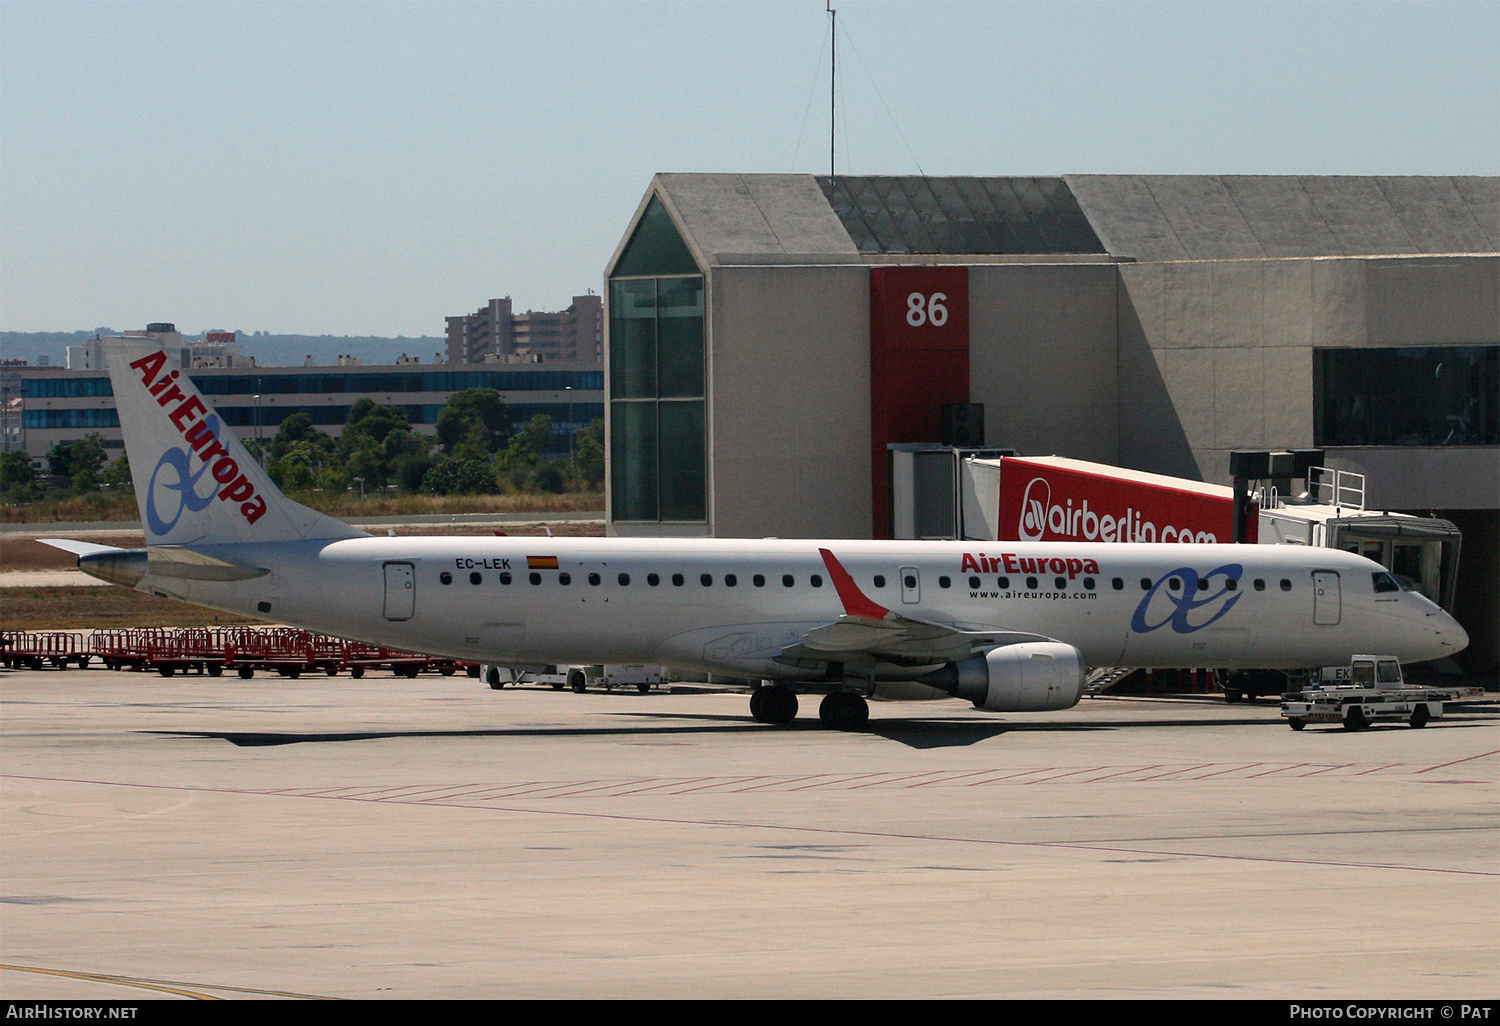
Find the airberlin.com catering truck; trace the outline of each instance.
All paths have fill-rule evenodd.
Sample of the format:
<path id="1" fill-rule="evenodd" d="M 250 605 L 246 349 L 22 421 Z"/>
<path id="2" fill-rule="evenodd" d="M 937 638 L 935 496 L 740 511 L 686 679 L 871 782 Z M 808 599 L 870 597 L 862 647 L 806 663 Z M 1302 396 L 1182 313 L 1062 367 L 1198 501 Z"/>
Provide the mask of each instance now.
<path id="1" fill-rule="evenodd" d="M 1267 487 L 1255 494 L 1242 540 L 1234 537 L 1234 489 L 1055 456 L 1031 457 L 966 458 L 959 455 L 955 475 L 955 537 L 973 540 L 1182 543 L 1225 543 L 1237 541 L 1338 548 L 1362 554 L 1386 567 L 1404 584 L 1452 611 L 1461 535 L 1451 521 L 1365 509 L 1363 476 L 1321 467 L 1310 468 L 1305 492 L 1286 497 Z M 1234 674 L 1223 684 L 1228 700 L 1286 691 L 1281 674 Z"/>

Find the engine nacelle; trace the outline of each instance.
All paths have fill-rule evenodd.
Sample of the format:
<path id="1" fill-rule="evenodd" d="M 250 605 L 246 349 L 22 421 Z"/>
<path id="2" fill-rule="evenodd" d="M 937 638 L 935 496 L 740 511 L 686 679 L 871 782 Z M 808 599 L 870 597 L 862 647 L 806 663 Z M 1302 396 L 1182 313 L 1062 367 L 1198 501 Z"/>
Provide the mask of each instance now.
<path id="1" fill-rule="evenodd" d="M 1082 654 L 1076 647 L 1058 642 L 1028 642 L 991 649 L 982 656 L 970 657 L 919 678 L 920 682 L 972 701 L 977 708 L 998 712 L 1029 712 L 1067 709 L 1079 701 L 1085 681 L 1086 669 Z"/>

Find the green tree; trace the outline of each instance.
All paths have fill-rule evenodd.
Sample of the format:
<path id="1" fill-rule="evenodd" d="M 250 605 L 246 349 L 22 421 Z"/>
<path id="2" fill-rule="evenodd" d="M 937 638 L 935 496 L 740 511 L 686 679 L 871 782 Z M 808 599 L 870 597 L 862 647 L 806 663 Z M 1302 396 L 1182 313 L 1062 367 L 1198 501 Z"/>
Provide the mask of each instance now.
<path id="1" fill-rule="evenodd" d="M 118 458 L 110 462 L 103 472 L 101 482 L 113 489 L 122 490 L 130 490 L 133 486 L 133 480 L 127 454 L 122 453 Z"/>
<path id="2" fill-rule="evenodd" d="M 458 455 L 461 448 L 466 455 L 483 459 L 505 447 L 513 431 L 508 409 L 497 390 L 489 388 L 473 388 L 454 393 L 436 419 L 436 435 L 447 456 Z"/>
<path id="3" fill-rule="evenodd" d="M 309 444 L 327 453 L 332 453 L 335 447 L 333 440 L 329 435 L 315 427 L 307 413 L 297 412 L 288 416 L 282 421 L 276 434 L 270 444 L 268 454 L 271 460 L 279 459 L 294 445 L 298 443 Z"/>
<path id="4" fill-rule="evenodd" d="M 352 406 L 346 427 L 337 444 L 336 450 L 343 458 L 343 469 L 351 479 L 363 478 L 366 489 L 383 486 L 392 480 L 403 460 L 426 457 L 431 448 L 430 442 L 410 429 L 404 409 L 393 406 L 382 406 L 365 397 Z"/>
<path id="5" fill-rule="evenodd" d="M 423 490 L 434 495 L 463 494 L 484 494 L 495 491 L 495 480 L 491 466 L 487 461 L 468 456 L 449 456 L 438 461 L 425 476 Z"/>
<path id="6" fill-rule="evenodd" d="M 36 472 L 29 454 L 23 450 L 15 450 L 0 454 L 0 488 L 9 491 L 13 489 L 29 489 L 36 482 Z"/>
<path id="7" fill-rule="evenodd" d="M 91 433 L 84 438 L 55 444 L 46 456 L 50 471 L 55 476 L 77 479 L 86 473 L 88 480 L 96 480 L 107 459 L 102 437 L 96 433 Z"/>
<path id="8" fill-rule="evenodd" d="M 570 463 L 570 475 L 582 488 L 595 489 L 602 487 L 604 475 L 603 421 L 596 419 L 589 427 L 577 432 L 574 437 L 574 455 Z"/>
<path id="9" fill-rule="evenodd" d="M 521 430 L 512 435 L 505 450 L 499 454 L 496 463 L 496 478 L 517 490 L 524 490 L 533 485 L 539 464 L 543 459 L 552 437 L 552 420 L 550 416 L 539 414 L 532 417 Z"/>

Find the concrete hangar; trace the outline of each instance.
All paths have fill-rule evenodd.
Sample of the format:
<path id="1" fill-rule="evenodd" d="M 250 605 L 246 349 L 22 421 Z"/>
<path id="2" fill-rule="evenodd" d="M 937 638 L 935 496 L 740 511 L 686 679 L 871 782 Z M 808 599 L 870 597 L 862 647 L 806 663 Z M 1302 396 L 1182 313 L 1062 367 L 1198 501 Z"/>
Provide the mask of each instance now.
<path id="1" fill-rule="evenodd" d="M 984 403 L 986 444 L 1228 484 L 1231 450 L 1324 448 L 1329 466 L 1367 474 L 1369 506 L 1439 515 L 1464 531 L 1458 606 L 1474 640 L 1468 661 L 1473 672 L 1495 672 L 1500 572 L 1500 177 L 1099 176 L 947 178 L 724 174 L 657 174 L 607 266 L 605 367 L 609 529 L 613 534 L 881 538 L 889 529 L 888 444 L 938 441 L 943 403 Z"/>

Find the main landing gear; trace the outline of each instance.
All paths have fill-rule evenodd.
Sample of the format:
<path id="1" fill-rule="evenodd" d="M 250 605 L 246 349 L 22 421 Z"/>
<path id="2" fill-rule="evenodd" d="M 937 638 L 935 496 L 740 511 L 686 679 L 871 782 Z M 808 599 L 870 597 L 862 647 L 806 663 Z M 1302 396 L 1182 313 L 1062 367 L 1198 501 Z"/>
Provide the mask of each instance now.
<path id="1" fill-rule="evenodd" d="M 780 724 L 791 722 L 796 716 L 799 706 L 798 698 L 794 690 L 787 686 L 778 684 L 759 686 L 752 691 L 750 702 L 751 715 L 757 722 Z"/>
<path id="2" fill-rule="evenodd" d="M 863 730 L 867 726 L 869 715 L 868 704 L 863 696 L 853 690 L 841 690 L 828 693 L 820 703 L 819 716 L 823 725 L 830 729 L 849 731 Z M 792 688 L 783 684 L 766 684 L 752 690 L 750 701 L 751 715 L 758 722 L 776 724 L 790 723 L 796 717 L 799 707 L 798 696 Z"/>

